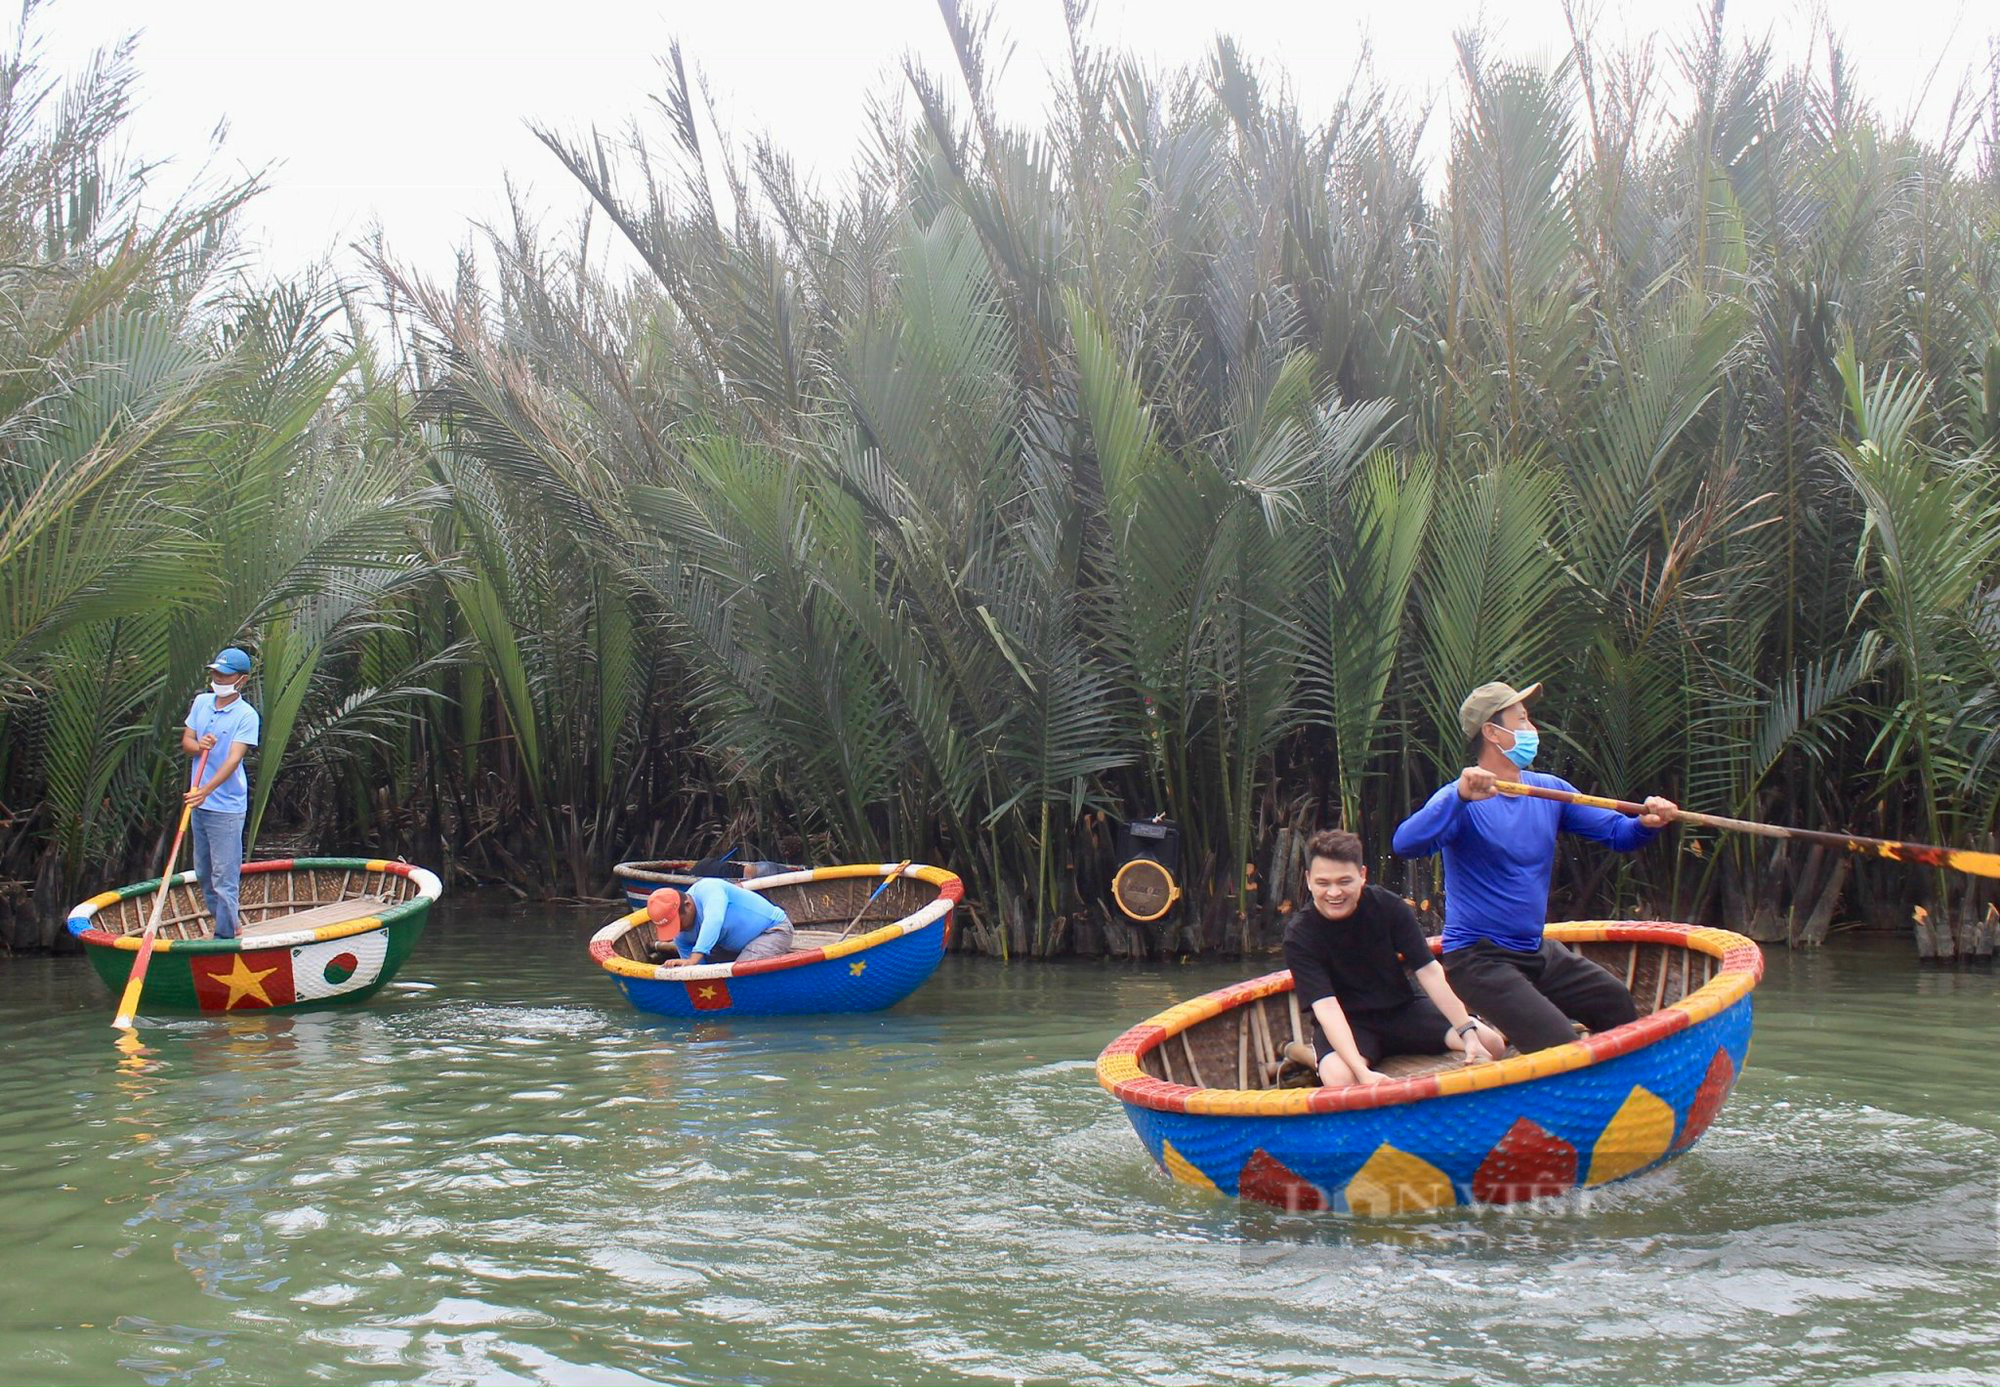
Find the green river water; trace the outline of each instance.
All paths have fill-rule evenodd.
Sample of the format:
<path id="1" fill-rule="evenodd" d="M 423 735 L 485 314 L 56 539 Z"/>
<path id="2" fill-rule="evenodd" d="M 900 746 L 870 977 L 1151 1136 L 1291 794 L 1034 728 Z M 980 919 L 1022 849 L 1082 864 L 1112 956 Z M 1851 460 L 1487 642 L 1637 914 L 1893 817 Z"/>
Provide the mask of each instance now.
<path id="1" fill-rule="evenodd" d="M 885 1015 L 681 1026 L 635 1013 L 583 953 L 600 913 L 444 905 L 401 978 L 365 1009 L 289 1017 L 147 1020 L 144 1057 L 122 1061 L 108 1026 L 113 1001 L 80 957 L 1 959 L 0 1382 L 1334 1382 L 2000 1382 L 2000 980 L 1991 970 L 1919 970 L 1905 942 L 1846 945 L 1813 957 L 1770 953 L 1748 1070 L 1708 1137 L 1678 1162 L 1580 1201 L 1401 1222 L 1286 1215 L 1173 1185 L 1145 1157 L 1117 1104 L 1092 1081 L 1093 1057 L 1112 1035 L 1168 1003 L 1276 965 L 1017 965 L 952 958 L 920 993 Z"/>

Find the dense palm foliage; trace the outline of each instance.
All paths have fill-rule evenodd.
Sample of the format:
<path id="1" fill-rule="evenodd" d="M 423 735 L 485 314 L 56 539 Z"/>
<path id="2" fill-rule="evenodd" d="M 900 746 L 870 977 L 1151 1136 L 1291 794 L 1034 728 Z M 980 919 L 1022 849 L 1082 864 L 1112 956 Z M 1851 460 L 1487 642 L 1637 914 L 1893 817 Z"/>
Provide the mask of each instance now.
<path id="1" fill-rule="evenodd" d="M 219 292 L 204 260 L 236 195 L 140 229 L 114 209 L 9 257 L 34 283 L 8 300 L 1 623 L 15 862 L 66 888 L 160 817 L 177 693 L 198 649 L 238 634 L 259 644 L 272 741 L 259 764 L 259 802 L 286 833 L 359 835 L 533 890 L 594 891 L 615 857 L 752 845 L 766 854 L 933 859 L 971 879 L 971 938 L 993 953 L 1257 948 L 1295 887 L 1306 833 L 1344 822 L 1381 850 L 1399 817 L 1458 763 L 1457 701 L 1485 678 L 1542 679 L 1552 767 L 1588 788 L 1867 834 L 1986 843 L 2000 799 L 2000 106 L 1974 104 L 1942 145 L 1884 126 L 1841 77 L 1725 41 L 1718 17 L 1670 61 L 1578 43 L 1553 71 L 1495 59 L 1469 37 L 1443 166 L 1419 163 L 1419 126 L 1391 94 L 1358 84 L 1331 114 L 1302 112 L 1224 44 L 1202 70 L 1166 77 L 1092 48 L 1077 6 L 1069 82 L 1042 130 L 1010 128 L 991 105 L 986 25 L 943 0 L 960 70 L 907 72 L 913 122 L 884 118 L 835 197 L 814 191 L 778 150 L 722 137 L 673 55 L 658 129 L 543 139 L 642 268 L 612 280 L 523 221 L 490 237 L 487 269 L 436 287 L 381 265 L 398 352 L 368 349 L 315 294 Z M 1835 917 L 1904 923 L 1923 900 L 1926 948 L 1975 949 L 1988 899 L 1971 885 L 1688 834 L 1630 863 L 1581 853 L 1560 868 L 1566 905 L 1728 920 L 1771 937 L 1821 938 Z M 1115 822 L 1163 812 L 1182 824 L 1188 903 L 1155 927 L 1124 924 L 1105 903 Z M 12 236 L 55 225 L 13 176 Z M 1383 880 L 1433 898 L 1433 867 L 1382 864 Z M 9 169 L 39 157 L 9 121 Z"/>
<path id="2" fill-rule="evenodd" d="M 233 186 L 145 218 L 138 207 L 139 178 L 113 152 L 131 74 L 127 53 L 107 53 L 59 95 L 17 54 L 0 71 L 0 278 L 0 605 L 0 777 L 9 810 L 5 851 L 18 890 L 38 887 L 37 923 L 16 936 L 48 943 L 54 911 L 82 882 L 127 869 L 174 815 L 179 727 L 198 669 L 219 645 L 246 638 L 262 646 L 267 734 L 254 807 L 260 815 L 298 759 L 326 758 L 419 695 L 415 681 L 392 694 L 344 656 L 373 629 L 409 569 L 411 518 L 424 505 L 410 456 L 384 451 L 341 427 L 341 384 L 354 363 L 331 329 L 341 302 L 308 286 L 257 292 L 231 283 L 226 261 L 230 217 L 254 189 Z"/>

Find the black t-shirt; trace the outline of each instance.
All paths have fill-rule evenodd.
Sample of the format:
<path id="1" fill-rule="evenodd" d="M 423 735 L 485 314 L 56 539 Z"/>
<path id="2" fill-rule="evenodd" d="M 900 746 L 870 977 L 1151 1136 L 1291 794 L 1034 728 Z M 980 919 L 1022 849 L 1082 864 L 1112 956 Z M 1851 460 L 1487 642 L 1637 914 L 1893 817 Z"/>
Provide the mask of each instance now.
<path id="1" fill-rule="evenodd" d="M 1409 904 L 1385 888 L 1365 886 L 1354 911 L 1342 920 L 1328 920 L 1310 903 L 1294 913 L 1286 925 L 1282 947 L 1300 1003 L 1306 1007 L 1325 997 L 1335 997 L 1344 1012 L 1380 1011 L 1400 1006 L 1417 994 L 1409 975 L 1434 960 L 1433 955 Z"/>

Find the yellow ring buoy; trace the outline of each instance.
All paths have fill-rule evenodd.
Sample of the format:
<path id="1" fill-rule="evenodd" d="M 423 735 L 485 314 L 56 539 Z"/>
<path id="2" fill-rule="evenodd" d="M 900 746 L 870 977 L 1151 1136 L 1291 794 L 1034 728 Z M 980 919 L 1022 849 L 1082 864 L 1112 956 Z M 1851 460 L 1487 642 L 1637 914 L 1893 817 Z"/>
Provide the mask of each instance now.
<path id="1" fill-rule="evenodd" d="M 1114 876 L 1111 889 L 1115 901 L 1121 911 L 1135 921 L 1150 922 L 1163 917 L 1180 897 L 1181 891 L 1173 876 L 1163 864 L 1148 858 L 1135 858 L 1122 865 Z"/>

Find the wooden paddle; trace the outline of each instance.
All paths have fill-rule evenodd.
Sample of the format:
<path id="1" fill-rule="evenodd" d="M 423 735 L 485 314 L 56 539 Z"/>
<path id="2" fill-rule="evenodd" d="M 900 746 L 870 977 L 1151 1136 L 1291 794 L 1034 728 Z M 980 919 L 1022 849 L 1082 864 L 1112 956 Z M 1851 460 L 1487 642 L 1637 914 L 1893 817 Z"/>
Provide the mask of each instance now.
<path id="1" fill-rule="evenodd" d="M 144 980 L 155 945 L 157 929 L 174 873 L 174 866 L 182 840 L 189 825 L 194 806 L 192 802 L 184 801 L 179 823 L 163 868 L 153 910 L 144 930 L 139 949 L 119 1004 L 119 1011 L 111 1024 L 117 1029 L 131 1031 Z M 200 785 L 210 749 L 205 747 L 198 759 L 190 785 Z"/>
<path id="2" fill-rule="evenodd" d="M 2000 854 L 1802 829 L 1680 810 L 1677 817 L 1680 822 L 1830 847 L 1865 856 L 1874 856 L 1914 865 L 1950 868 L 1975 875 L 2000 878 Z M 1495 788 L 1499 793 L 1598 807 L 1630 815 L 1645 813 L 1643 804 L 1506 781 L 1495 781 Z"/>
<path id="3" fill-rule="evenodd" d="M 874 900 L 910 865 L 913 859 L 905 859 L 893 869 L 873 891 L 853 918 L 841 932 L 839 938 L 844 938 L 853 930 Z"/>

